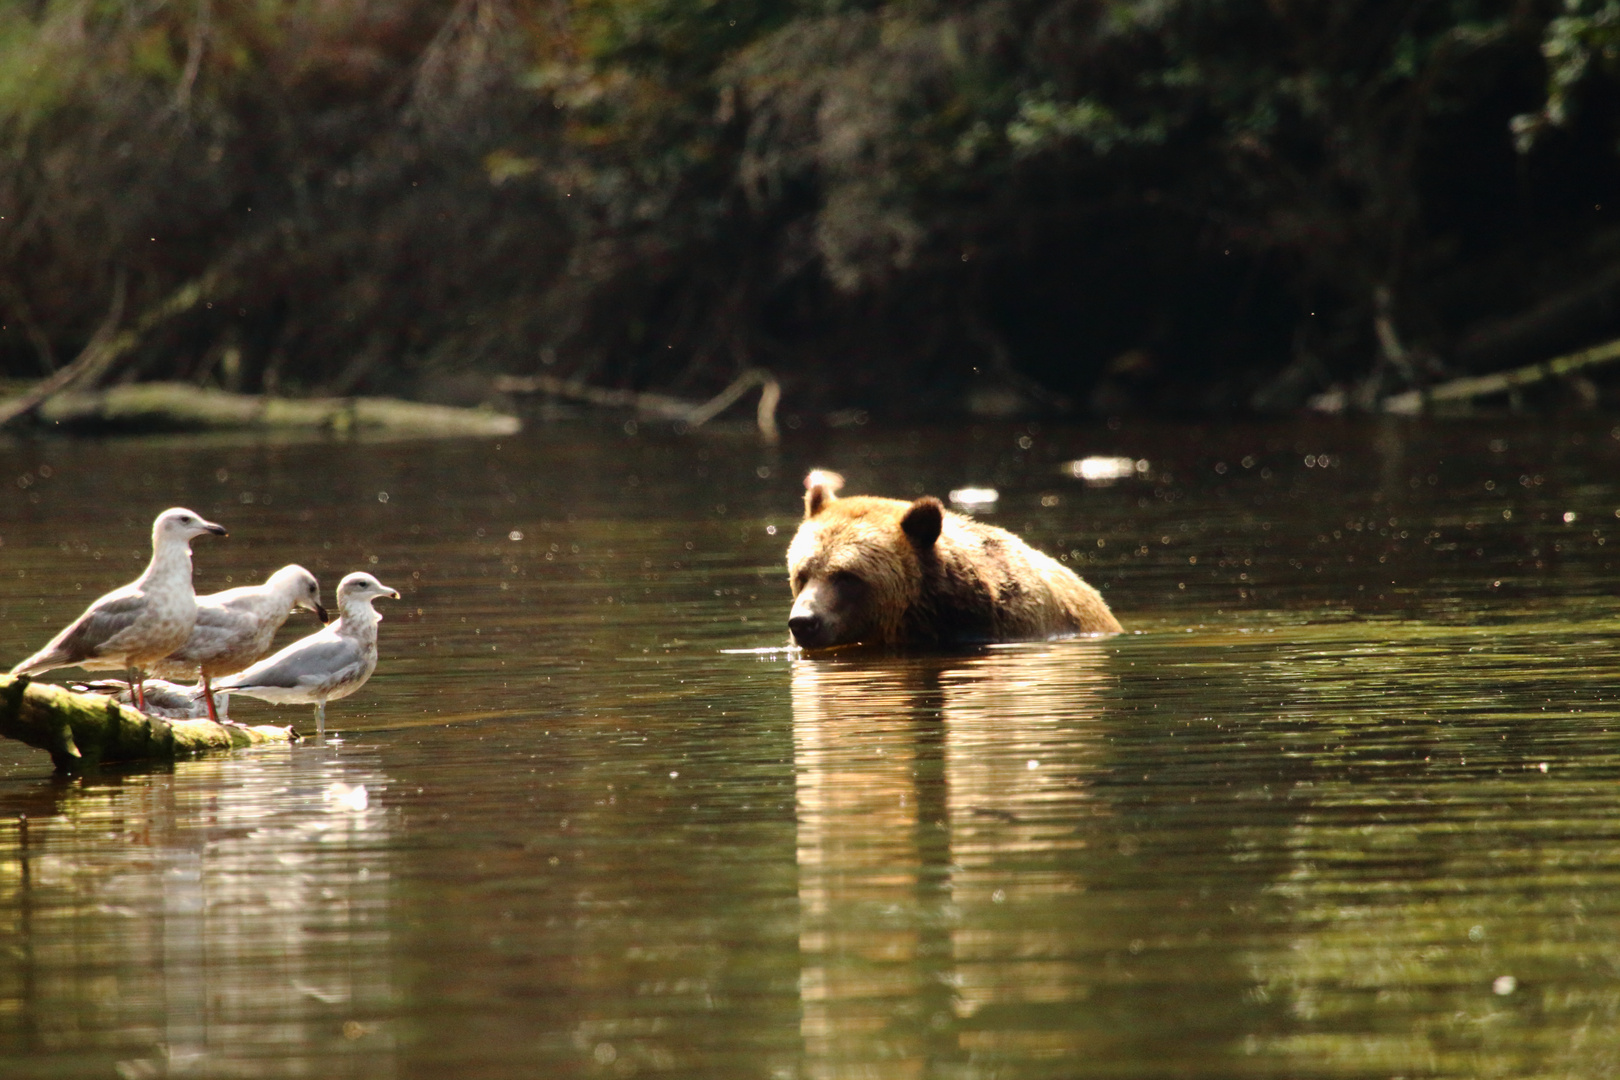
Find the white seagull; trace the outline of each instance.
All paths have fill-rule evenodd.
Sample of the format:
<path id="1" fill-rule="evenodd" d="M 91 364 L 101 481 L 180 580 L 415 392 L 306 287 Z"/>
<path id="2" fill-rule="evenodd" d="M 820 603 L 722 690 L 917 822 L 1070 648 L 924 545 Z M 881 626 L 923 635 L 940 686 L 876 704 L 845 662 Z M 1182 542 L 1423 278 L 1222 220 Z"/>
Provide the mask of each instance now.
<path id="1" fill-rule="evenodd" d="M 32 675 L 58 668 L 76 666 L 90 670 L 124 669 L 138 708 L 144 708 L 144 693 L 139 673 L 186 641 L 197 618 L 197 607 L 192 581 L 191 539 L 205 533 L 227 536 L 227 530 L 184 508 L 170 508 L 156 517 L 152 531 L 153 555 L 146 569 L 135 581 L 101 597 L 37 653 L 12 668 L 10 675 Z"/>
<path id="2" fill-rule="evenodd" d="M 368 573 L 357 572 L 347 575 L 338 586 L 336 597 L 340 616 L 337 621 L 240 672 L 214 681 L 213 690 L 242 694 L 276 704 L 314 704 L 319 736 L 324 734 L 324 714 L 326 701 L 345 697 L 363 686 L 375 669 L 378 660 L 377 625 L 381 618 L 371 604 L 380 597 L 400 598 L 400 594 Z"/>
<path id="3" fill-rule="evenodd" d="M 210 680 L 217 676 L 239 671 L 268 654 L 275 635 L 294 610 L 301 608 L 314 612 L 324 624 L 328 616 L 320 601 L 320 587 L 313 573 L 294 563 L 277 571 L 263 585 L 238 587 L 196 598 L 197 618 L 188 638 L 181 646 L 151 666 L 151 673 L 169 678 L 200 678 L 207 718 L 218 721 Z"/>

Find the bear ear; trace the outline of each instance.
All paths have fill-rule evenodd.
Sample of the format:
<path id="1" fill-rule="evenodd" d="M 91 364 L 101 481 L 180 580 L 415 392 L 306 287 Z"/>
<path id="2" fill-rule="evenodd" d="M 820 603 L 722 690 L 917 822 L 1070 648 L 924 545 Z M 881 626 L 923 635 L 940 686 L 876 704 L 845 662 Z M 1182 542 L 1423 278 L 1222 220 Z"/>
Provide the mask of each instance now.
<path id="1" fill-rule="evenodd" d="M 926 551 L 933 547 L 941 533 L 944 509 L 942 504 L 936 497 L 926 496 L 912 503 L 901 519 L 901 529 L 919 552 Z"/>
<path id="2" fill-rule="evenodd" d="M 805 478 L 806 495 L 805 496 L 806 518 L 811 518 L 817 515 L 827 504 L 836 499 L 836 492 L 844 485 L 844 478 L 839 474 L 830 470 L 814 469 Z"/>

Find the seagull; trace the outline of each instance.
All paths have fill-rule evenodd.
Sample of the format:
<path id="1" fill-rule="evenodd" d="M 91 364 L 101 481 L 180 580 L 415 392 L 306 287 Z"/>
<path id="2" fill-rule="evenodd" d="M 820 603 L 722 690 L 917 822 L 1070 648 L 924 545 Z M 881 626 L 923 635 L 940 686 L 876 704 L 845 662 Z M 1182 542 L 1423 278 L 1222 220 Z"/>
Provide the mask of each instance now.
<path id="1" fill-rule="evenodd" d="M 218 715 L 210 716 L 204 700 L 204 689 L 201 682 L 191 686 L 183 685 L 160 678 L 149 678 L 144 681 L 145 710 L 148 715 L 166 719 L 199 719 L 207 717 L 223 724 L 233 724 L 228 715 L 228 694 L 221 692 L 212 696 Z M 119 680 L 95 680 L 71 685 L 74 691 L 111 697 L 124 704 L 132 704 L 128 687 Z"/>
<path id="2" fill-rule="evenodd" d="M 209 719 L 218 721 L 210 678 L 241 670 L 267 654 L 276 633 L 294 610 L 301 608 L 314 612 L 324 624 L 329 618 L 320 601 L 320 587 L 313 573 L 294 563 L 275 572 L 263 585 L 235 588 L 197 598 L 197 619 L 185 643 L 152 666 L 153 673 L 164 677 L 201 677 L 202 696 Z"/>
<path id="3" fill-rule="evenodd" d="M 214 692 L 230 691 L 276 704 L 314 704 L 319 736 L 324 736 L 325 703 L 346 696 L 363 686 L 377 665 L 377 624 L 381 618 L 371 604 L 380 597 L 400 598 L 400 594 L 368 573 L 354 572 L 342 579 L 336 593 L 340 618 L 329 626 L 296 642 L 243 671 L 214 681 Z"/>
<path id="4" fill-rule="evenodd" d="M 145 571 L 134 581 L 99 598 L 78 618 L 37 653 L 12 668 L 10 675 L 32 675 L 58 668 L 76 666 L 91 670 L 124 669 L 137 707 L 144 709 L 143 679 L 137 674 L 185 642 L 197 618 L 197 607 L 192 582 L 191 539 L 202 534 L 228 535 L 226 529 L 184 508 L 171 508 L 158 515 L 153 524 L 153 555 Z"/>

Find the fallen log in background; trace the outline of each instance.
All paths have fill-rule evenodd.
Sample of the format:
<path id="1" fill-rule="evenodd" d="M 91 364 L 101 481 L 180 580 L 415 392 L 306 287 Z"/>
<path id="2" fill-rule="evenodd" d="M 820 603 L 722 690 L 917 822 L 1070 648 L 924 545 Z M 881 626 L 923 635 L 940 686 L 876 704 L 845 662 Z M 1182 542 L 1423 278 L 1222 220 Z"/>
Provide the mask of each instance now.
<path id="1" fill-rule="evenodd" d="M 218 750 L 228 750 L 263 744 L 289 743 L 295 738 L 292 729 L 272 726 L 243 727 L 222 725 L 208 720 L 166 720 L 148 716 L 101 695 L 75 693 L 57 685 L 35 683 L 27 677 L 0 676 L 0 735 L 48 752 L 58 770 L 77 773 L 104 763 L 149 761 L 170 762 Z"/>
<path id="2" fill-rule="evenodd" d="M 755 368 L 745 371 L 716 396 L 706 401 L 695 401 L 658 393 L 608 389 L 546 375 L 496 377 L 495 388 L 501 392 L 517 394 L 543 393 L 611 408 L 630 408 L 645 416 L 682 422 L 693 428 L 703 425 L 727 409 L 756 385 L 761 390 L 755 420 L 760 436 L 768 442 L 778 442 L 779 430 L 775 417 L 781 396 L 780 382 L 768 370 Z"/>
<path id="3" fill-rule="evenodd" d="M 102 428 L 130 430 L 327 430 L 342 433 L 373 433 L 406 437 L 503 436 L 518 433 L 522 423 L 515 417 L 491 411 L 382 398 L 285 398 L 238 394 L 176 382 L 151 382 L 112 387 L 96 391 L 59 393 L 36 408 L 42 421 L 69 429 Z"/>
<path id="4" fill-rule="evenodd" d="M 1510 391 L 1551 379 L 1569 377 L 1583 369 L 1620 360 L 1620 338 L 1591 348 L 1511 370 L 1487 375 L 1458 378 L 1420 390 L 1411 390 L 1385 397 L 1380 406 L 1383 412 L 1401 415 L 1418 415 L 1436 403 L 1466 401 L 1496 393 Z"/>

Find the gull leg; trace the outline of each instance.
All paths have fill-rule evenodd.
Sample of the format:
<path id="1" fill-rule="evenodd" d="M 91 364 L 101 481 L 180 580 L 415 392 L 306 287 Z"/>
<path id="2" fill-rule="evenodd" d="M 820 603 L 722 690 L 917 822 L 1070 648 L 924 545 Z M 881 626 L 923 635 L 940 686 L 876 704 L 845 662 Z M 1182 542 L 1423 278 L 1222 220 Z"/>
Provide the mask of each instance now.
<path id="1" fill-rule="evenodd" d="M 129 683 L 132 701 L 140 712 L 145 712 L 144 693 L 144 673 L 140 673 L 138 678 L 137 670 L 131 664 L 127 669 L 127 678 Z"/>
<path id="2" fill-rule="evenodd" d="M 315 716 L 317 724 L 317 738 L 324 738 L 324 724 L 325 700 L 318 700 L 315 704 Z"/>
<path id="3" fill-rule="evenodd" d="M 202 677 L 205 701 L 208 718 L 215 723 L 219 723 L 209 677 L 203 672 Z"/>

